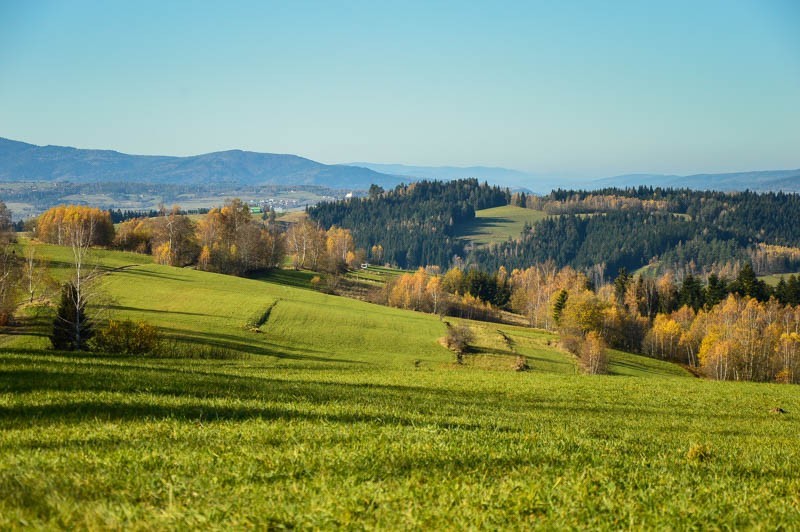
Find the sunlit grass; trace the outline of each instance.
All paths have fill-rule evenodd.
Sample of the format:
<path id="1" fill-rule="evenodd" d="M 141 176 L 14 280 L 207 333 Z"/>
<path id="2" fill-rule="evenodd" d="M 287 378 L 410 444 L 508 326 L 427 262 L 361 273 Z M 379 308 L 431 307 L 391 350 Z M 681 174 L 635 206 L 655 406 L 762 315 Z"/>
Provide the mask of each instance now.
<path id="1" fill-rule="evenodd" d="M 274 527 L 435 528 L 795 528 L 800 525 L 800 393 L 796 386 L 712 382 L 693 378 L 676 365 L 612 351 L 611 376 L 581 376 L 572 357 L 557 348 L 555 335 L 527 328 L 471 322 L 477 339 L 463 366 L 438 341 L 446 328 L 437 316 L 392 309 L 299 288 L 302 278 L 294 271 L 252 280 L 155 265 L 128 255 L 107 252 L 100 259 L 108 267 L 130 266 L 109 273 L 102 281 L 112 315 L 147 320 L 189 350 L 210 344 L 242 354 L 229 360 L 163 359 L 50 352 L 43 328 L 30 327 L 31 335 L 4 335 L 0 345 L 0 528 L 265 528 Z M 275 304 L 258 333 L 246 329 L 248 318 Z M 526 357 L 531 369 L 520 373 L 512 370 L 517 354 Z M 50 247 L 49 256 L 62 261 L 66 250 Z"/>

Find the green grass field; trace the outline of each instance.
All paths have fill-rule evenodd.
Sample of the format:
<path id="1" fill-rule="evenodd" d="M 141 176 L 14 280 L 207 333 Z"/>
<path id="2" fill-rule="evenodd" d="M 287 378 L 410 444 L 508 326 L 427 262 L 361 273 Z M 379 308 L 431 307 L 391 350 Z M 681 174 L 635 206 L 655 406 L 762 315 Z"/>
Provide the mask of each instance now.
<path id="1" fill-rule="evenodd" d="M 526 222 L 531 224 L 548 216 L 543 212 L 510 205 L 477 211 L 476 217 L 472 222 L 459 226 L 456 236 L 472 241 L 477 245 L 483 245 L 505 241 L 511 238 L 519 238 Z"/>
<path id="2" fill-rule="evenodd" d="M 800 524 L 800 392 L 796 386 L 700 381 L 674 365 L 620 352 L 611 352 L 611 376 L 580 376 L 571 357 L 555 348 L 556 337 L 542 331 L 497 324 L 471 323 L 476 333 L 475 351 L 461 367 L 437 341 L 446 329 L 437 317 L 325 295 L 307 288 L 295 273 L 244 279 L 151 264 L 148 257 L 104 252 L 98 256 L 110 270 L 103 283 L 112 315 L 148 320 L 190 351 L 211 345 L 238 356 L 219 359 L 165 359 L 51 352 L 47 347 L 46 330 L 31 322 L 23 334 L 3 334 L 0 343 L 0 528 L 413 528 L 797 528 Z M 256 333 L 244 329 L 248 319 L 276 302 L 267 322 Z M 40 254 L 62 263 L 69 258 L 65 249 L 40 245 Z M 526 356 L 532 371 L 511 371 L 517 353 Z"/>
<path id="3" fill-rule="evenodd" d="M 774 274 L 763 276 L 759 276 L 759 279 L 763 280 L 769 285 L 773 287 L 777 285 L 781 278 L 784 278 L 784 280 L 788 280 L 789 276 L 794 275 L 800 275 L 800 272 L 789 272 L 791 273 Z"/>

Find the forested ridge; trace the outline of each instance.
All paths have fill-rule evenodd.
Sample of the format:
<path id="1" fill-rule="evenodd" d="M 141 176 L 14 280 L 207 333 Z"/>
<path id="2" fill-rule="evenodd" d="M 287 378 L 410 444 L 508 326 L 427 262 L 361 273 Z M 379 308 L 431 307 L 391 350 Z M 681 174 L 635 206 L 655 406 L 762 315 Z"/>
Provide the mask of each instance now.
<path id="1" fill-rule="evenodd" d="M 543 197 L 514 193 L 481 183 L 473 179 L 445 183 L 425 181 L 386 192 L 374 188 L 369 197 L 321 204 L 309 210 L 309 216 L 326 228 L 337 225 L 351 230 L 357 246 L 368 250 L 377 245 L 383 248 L 381 260 L 403 268 L 434 265 L 444 268 L 461 263 L 491 272 L 502 266 L 509 270 L 551 260 L 559 267 L 570 266 L 581 270 L 600 269 L 603 275 L 613 276 L 623 267 L 631 271 L 652 264 L 657 271 L 680 270 L 697 274 L 735 271 L 745 263 L 751 263 L 759 274 L 788 272 L 800 269 L 800 196 L 795 194 L 742 192 L 736 193 L 643 187 L 623 189 L 612 188 L 595 191 L 556 190 Z M 475 219 L 475 211 L 509 203 L 544 212 L 548 217 L 525 228 L 518 238 L 485 247 L 474 247 L 456 236 L 455 227 Z"/>
<path id="2" fill-rule="evenodd" d="M 465 179 L 448 182 L 424 181 L 400 186 L 388 191 L 373 186 L 369 197 L 322 203 L 308 210 L 309 216 L 324 227 L 338 226 L 352 230 L 356 246 L 369 250 L 379 244 L 383 249 L 383 259 L 402 268 L 409 268 L 431 264 L 446 266 L 450 264 L 454 256 L 463 256 L 464 243 L 453 236 L 455 225 L 475 219 L 475 211 L 507 204 L 510 198 L 507 190 L 471 179 Z"/>
<path id="3" fill-rule="evenodd" d="M 613 275 L 622 267 L 632 270 L 654 263 L 661 270 L 685 270 L 695 273 L 706 273 L 751 262 L 763 273 L 792 271 L 800 266 L 796 250 L 800 243 L 800 195 L 780 193 L 731 193 L 638 187 L 630 189 L 607 189 L 596 191 L 578 191 L 556 190 L 547 196 L 523 198 L 525 207 L 544 211 L 552 216 L 525 229 L 521 238 L 474 251 L 469 258 L 470 263 L 484 269 L 523 268 L 531 264 L 551 259 L 558 265 L 586 269 L 602 265 L 605 273 Z"/>

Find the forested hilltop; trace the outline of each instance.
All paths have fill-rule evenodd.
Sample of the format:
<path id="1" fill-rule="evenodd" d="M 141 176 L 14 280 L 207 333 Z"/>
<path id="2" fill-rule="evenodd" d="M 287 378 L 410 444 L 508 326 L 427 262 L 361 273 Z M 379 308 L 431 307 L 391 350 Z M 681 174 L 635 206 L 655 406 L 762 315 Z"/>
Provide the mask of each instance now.
<path id="1" fill-rule="evenodd" d="M 373 256 L 373 260 L 383 260 L 403 268 L 412 268 L 422 265 L 448 266 L 455 256 L 463 256 L 464 242 L 454 236 L 455 226 L 475 219 L 475 211 L 507 204 L 510 200 L 510 194 L 507 189 L 480 183 L 475 178 L 448 182 L 425 181 L 399 186 L 389 191 L 373 185 L 368 198 L 357 198 L 341 201 L 323 203 L 308 210 L 310 217 L 326 228 L 337 226 L 352 230 L 356 246 L 368 250 L 381 245 L 379 256 Z"/>
<path id="2" fill-rule="evenodd" d="M 556 190 L 542 197 L 510 192 L 470 180 L 447 182 L 422 182 L 385 192 L 375 187 L 368 198 L 322 204 L 309 210 L 309 215 L 324 227 L 335 225 L 350 229 L 358 246 L 368 250 L 381 245 L 384 251 L 378 259 L 405 268 L 434 265 L 446 268 L 458 262 L 489 271 L 504 267 L 509 270 L 551 260 L 559 267 L 570 266 L 584 270 L 593 269 L 603 275 L 614 275 L 623 267 L 631 271 L 650 265 L 654 271 L 674 270 L 695 273 L 729 273 L 750 262 L 759 274 L 795 271 L 800 267 L 800 196 L 795 194 L 742 192 L 732 193 L 644 187 L 623 189 L 611 188 L 595 191 Z M 457 225 L 475 220 L 475 211 L 505 204 L 515 205 L 544 213 L 545 218 L 526 227 L 517 238 L 484 247 L 474 247 L 466 240 L 455 237 Z"/>

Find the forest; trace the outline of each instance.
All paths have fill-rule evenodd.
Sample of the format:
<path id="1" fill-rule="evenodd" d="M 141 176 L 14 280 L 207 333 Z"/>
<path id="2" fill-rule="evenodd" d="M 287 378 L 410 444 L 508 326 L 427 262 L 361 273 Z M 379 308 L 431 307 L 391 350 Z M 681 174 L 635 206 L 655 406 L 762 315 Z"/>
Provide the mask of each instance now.
<path id="1" fill-rule="evenodd" d="M 375 246 L 383 247 L 382 261 L 403 268 L 435 265 L 445 269 L 457 264 L 489 271 L 502 266 L 509 270 L 551 260 L 559 267 L 570 266 L 580 270 L 599 269 L 603 276 L 614 276 L 623 266 L 630 272 L 649 265 L 653 274 L 679 270 L 697 275 L 735 273 L 745 263 L 751 263 L 758 274 L 794 272 L 800 269 L 800 225 L 794 222 L 800 218 L 800 196 L 795 194 L 742 192 L 736 193 L 666 189 L 646 187 L 592 191 L 556 190 L 542 197 L 490 187 L 475 180 L 461 180 L 445 183 L 424 181 L 387 191 L 374 190 L 365 198 L 323 203 L 308 210 L 309 216 L 325 229 L 334 225 L 351 230 L 357 246 L 368 250 Z M 475 211 L 506 204 L 518 205 L 548 214 L 545 218 L 525 228 L 517 238 L 485 247 L 474 247 L 454 236 L 454 227 L 474 219 Z"/>
<path id="2" fill-rule="evenodd" d="M 325 228 L 337 226 L 351 230 L 357 247 L 370 250 L 375 246 L 382 246 L 381 260 L 402 268 L 413 268 L 426 265 L 449 266 L 455 256 L 463 256 L 463 242 L 453 236 L 455 225 L 474 219 L 475 211 L 507 204 L 511 194 L 505 189 L 479 182 L 475 178 L 447 182 L 423 181 L 400 186 L 388 191 L 373 185 L 368 197 L 321 203 L 307 211 L 310 218 Z"/>

